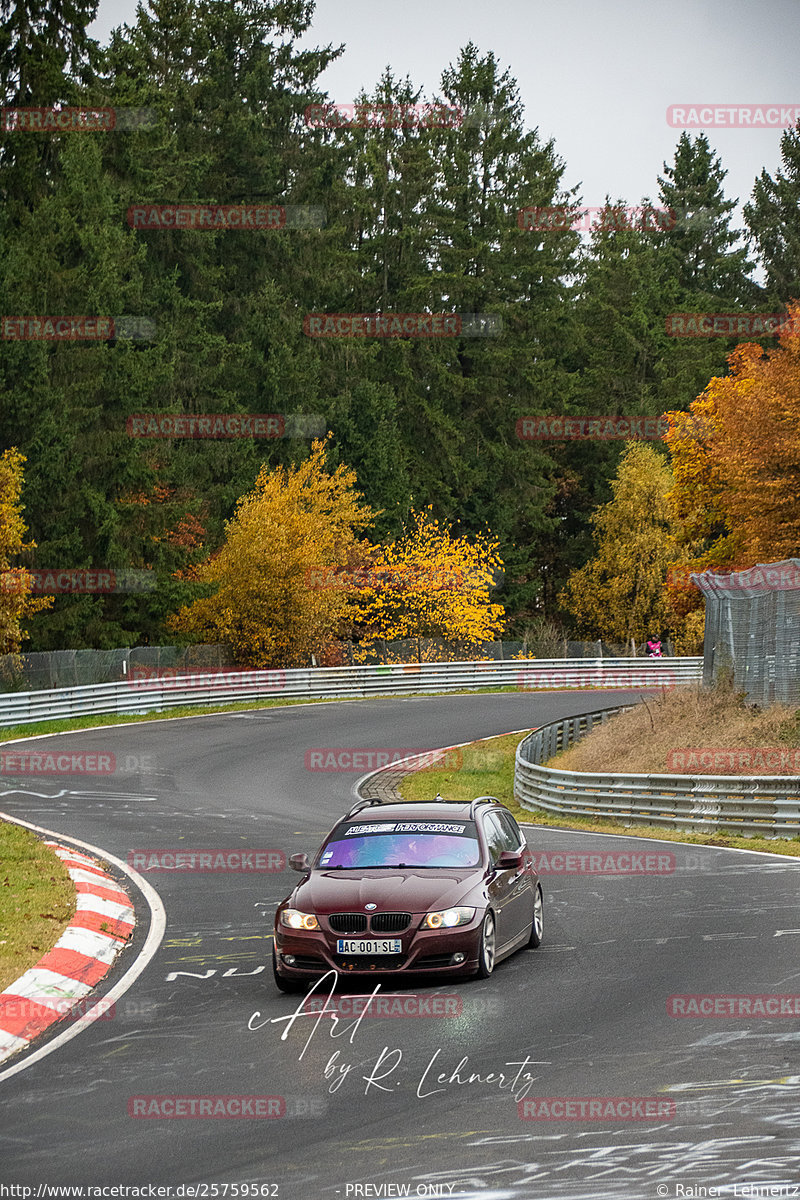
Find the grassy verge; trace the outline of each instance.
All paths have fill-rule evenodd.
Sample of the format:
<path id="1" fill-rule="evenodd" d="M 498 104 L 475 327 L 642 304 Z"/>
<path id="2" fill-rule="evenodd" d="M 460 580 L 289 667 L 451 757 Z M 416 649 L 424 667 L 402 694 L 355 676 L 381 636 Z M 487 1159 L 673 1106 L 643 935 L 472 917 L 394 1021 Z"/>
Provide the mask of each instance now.
<path id="1" fill-rule="evenodd" d="M 300 698 L 295 700 L 256 700 L 204 706 L 187 705 L 160 712 L 153 712 L 142 714 L 100 714 L 57 719 L 19 725 L 0 729 L 0 742 L 30 736 L 44 736 L 93 728 L 132 724 L 158 720 L 175 719 L 190 716 L 251 710 L 298 704 L 306 704 L 316 702 Z"/>
<path id="2" fill-rule="evenodd" d="M 473 743 L 462 750 L 462 765 L 457 769 L 449 767 L 429 767 L 406 776 L 398 786 L 404 800 L 420 802 L 432 799 L 439 792 L 446 800 L 467 801 L 481 795 L 493 795 L 502 801 L 519 821 L 540 826 L 596 832 L 720 847 L 738 848 L 800 856 L 800 838 L 786 839 L 742 836 L 724 833 L 702 834 L 666 827 L 637 825 L 630 827 L 606 818 L 572 818 L 543 811 L 531 812 L 518 806 L 513 797 L 514 764 L 515 752 L 522 735 L 514 734 Z"/>
<path id="3" fill-rule="evenodd" d="M 66 869 L 53 851 L 49 849 L 30 831 L 10 823 L 0 822 L 0 992 L 40 959 L 56 942 L 75 912 L 75 889 Z"/>

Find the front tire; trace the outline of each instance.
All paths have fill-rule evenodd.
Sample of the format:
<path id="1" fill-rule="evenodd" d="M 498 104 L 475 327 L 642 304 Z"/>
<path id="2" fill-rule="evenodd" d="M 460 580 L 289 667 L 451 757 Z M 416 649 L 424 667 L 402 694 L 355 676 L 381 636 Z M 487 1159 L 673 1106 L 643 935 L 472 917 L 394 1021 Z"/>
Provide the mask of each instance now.
<path id="1" fill-rule="evenodd" d="M 531 933 L 528 943 L 528 947 L 536 949 L 542 944 L 543 936 L 543 897 L 541 885 L 537 883 L 535 895 Z"/>
<path id="2" fill-rule="evenodd" d="M 494 918 L 492 912 L 487 912 L 482 926 L 480 943 L 478 968 L 476 974 L 477 978 L 487 979 L 492 973 L 495 965 L 496 947 L 496 931 Z"/>

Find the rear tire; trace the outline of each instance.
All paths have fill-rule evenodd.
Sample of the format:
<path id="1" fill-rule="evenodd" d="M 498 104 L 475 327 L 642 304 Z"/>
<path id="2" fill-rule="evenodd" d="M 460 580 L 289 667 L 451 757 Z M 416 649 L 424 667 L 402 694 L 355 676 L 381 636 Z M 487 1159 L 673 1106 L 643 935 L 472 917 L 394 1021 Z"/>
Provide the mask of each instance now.
<path id="1" fill-rule="evenodd" d="M 479 960 L 476 974 L 477 978 L 485 979 L 491 975 L 495 966 L 496 944 L 496 931 L 494 918 L 492 912 L 487 912 L 482 926 L 479 950 Z"/>
<path id="2" fill-rule="evenodd" d="M 541 885 L 537 883 L 535 895 L 532 925 L 530 937 L 528 943 L 529 948 L 537 948 L 542 944 L 543 936 L 543 897 Z"/>

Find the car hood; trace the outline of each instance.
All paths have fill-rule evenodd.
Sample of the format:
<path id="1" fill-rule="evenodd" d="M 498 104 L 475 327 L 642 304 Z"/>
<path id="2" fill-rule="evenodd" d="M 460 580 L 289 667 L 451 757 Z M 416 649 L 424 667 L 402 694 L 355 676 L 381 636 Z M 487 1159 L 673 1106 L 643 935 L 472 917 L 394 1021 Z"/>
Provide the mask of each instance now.
<path id="1" fill-rule="evenodd" d="M 295 889 L 290 899 L 291 905 L 305 912 L 322 913 L 364 911 L 366 903 L 377 905 L 376 911 L 402 911 L 418 913 L 457 905 L 481 877 L 477 868 L 462 870 L 454 869 L 445 873 L 409 868 L 399 869 L 349 872 L 315 871 Z"/>

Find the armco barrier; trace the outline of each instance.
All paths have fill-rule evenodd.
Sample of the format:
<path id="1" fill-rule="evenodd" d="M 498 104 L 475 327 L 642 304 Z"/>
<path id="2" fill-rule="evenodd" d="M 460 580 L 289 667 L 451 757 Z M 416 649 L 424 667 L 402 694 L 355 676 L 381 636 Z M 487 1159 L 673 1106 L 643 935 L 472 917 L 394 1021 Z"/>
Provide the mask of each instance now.
<path id="1" fill-rule="evenodd" d="M 188 705 L 201 705 L 264 698 L 296 698 L 319 699 L 446 692 L 506 687 L 524 690 L 591 687 L 620 689 L 667 686 L 701 680 L 702 658 L 688 658 L 652 659 L 621 658 L 615 659 L 533 660 L 411 663 L 393 665 L 259 671 L 201 671 L 184 675 L 134 677 L 114 683 L 21 693 L 0 693 L 0 727 L 92 714 L 139 714 Z"/>
<path id="2" fill-rule="evenodd" d="M 525 737 L 516 748 L 514 797 L 522 807 L 532 811 L 542 809 L 567 816 L 607 816 L 623 824 L 673 825 L 678 828 L 699 831 L 717 828 L 769 837 L 794 836 L 800 833 L 800 777 L 689 776 L 685 775 L 588 773 L 552 769 L 543 763 L 609 717 L 626 709 L 618 707 L 563 720 L 541 727 Z"/>

